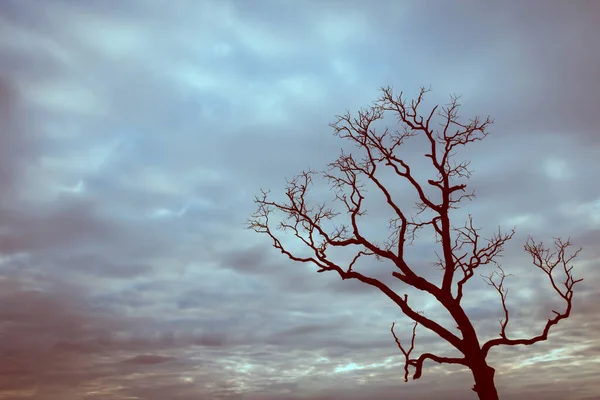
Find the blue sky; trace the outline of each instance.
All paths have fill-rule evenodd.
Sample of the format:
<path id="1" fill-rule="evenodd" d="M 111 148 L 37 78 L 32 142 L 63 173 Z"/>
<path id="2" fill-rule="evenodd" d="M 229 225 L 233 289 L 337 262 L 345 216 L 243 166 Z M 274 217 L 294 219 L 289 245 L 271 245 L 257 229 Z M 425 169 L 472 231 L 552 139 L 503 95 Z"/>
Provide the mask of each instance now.
<path id="1" fill-rule="evenodd" d="M 577 276 L 585 279 L 576 289 L 573 316 L 553 329 L 547 343 L 491 351 L 490 359 L 501 395 L 513 399 L 593 399 L 597 392 L 600 355 L 599 290 L 600 192 L 598 188 L 600 141 L 598 130 L 600 50 L 597 43 L 600 9 L 594 2 L 539 1 L 483 3 L 474 1 L 141 1 L 4 0 L 0 4 L 0 391 L 0 399 L 249 399 L 310 399 L 475 398 L 469 370 L 427 362 L 421 380 L 403 383 L 403 360 L 388 329 L 394 320 L 401 338 L 410 334 L 410 323 L 384 295 L 331 274 L 315 274 L 315 267 L 294 264 L 271 247 L 268 238 L 244 229 L 254 208 L 253 199 L 262 187 L 282 196 L 286 180 L 307 167 L 320 170 L 352 145 L 334 136 L 328 125 L 335 115 L 370 105 L 379 95 L 378 88 L 390 85 L 410 98 L 423 86 L 432 87 L 425 104 L 447 103 L 451 94 L 462 94 L 462 117 L 493 116 L 490 137 L 459 154 L 475 171 L 468 185 L 478 196 L 455 215 L 460 226 L 469 212 L 485 236 L 516 225 L 517 232 L 501 259 L 505 269 L 516 276 L 507 279 L 513 336 L 538 334 L 560 301 L 521 248 L 528 234 L 548 244 L 558 235 L 585 248 L 575 263 Z M 474 281 L 466 293 L 467 310 L 484 338 L 496 336 L 502 312 L 497 295 L 484 281 Z M 435 276 L 435 245 L 424 236 L 410 250 L 410 259 L 425 276 Z M 446 345 L 421 328 L 416 350 L 451 354 Z M 447 317 L 429 298 L 411 292 L 417 307 L 447 323 Z M 425 166 L 418 139 L 406 146 L 406 156 L 418 170 Z M 383 215 L 375 208 L 365 230 L 380 233 Z M 364 266 L 380 279 L 390 279 L 385 264 Z M 329 196 L 326 183 L 314 188 L 316 196 Z"/>

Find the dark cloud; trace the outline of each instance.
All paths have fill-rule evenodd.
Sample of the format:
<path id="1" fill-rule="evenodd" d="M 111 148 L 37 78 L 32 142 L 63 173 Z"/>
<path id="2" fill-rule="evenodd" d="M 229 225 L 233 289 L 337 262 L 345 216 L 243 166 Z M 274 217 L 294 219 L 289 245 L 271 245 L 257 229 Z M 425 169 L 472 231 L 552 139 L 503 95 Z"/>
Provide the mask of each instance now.
<path id="1" fill-rule="evenodd" d="M 151 365 L 164 363 L 169 361 L 173 359 L 173 357 L 169 357 L 157 355 L 139 355 L 132 358 L 123 361 L 123 363 L 132 364 L 147 365 Z"/>

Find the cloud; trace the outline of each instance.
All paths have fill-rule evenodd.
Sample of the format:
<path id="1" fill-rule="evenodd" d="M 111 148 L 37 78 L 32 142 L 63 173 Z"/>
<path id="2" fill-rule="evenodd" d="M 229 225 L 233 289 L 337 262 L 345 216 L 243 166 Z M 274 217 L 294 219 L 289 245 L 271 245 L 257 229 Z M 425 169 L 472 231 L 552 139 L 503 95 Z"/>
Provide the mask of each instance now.
<path id="1" fill-rule="evenodd" d="M 150 365 L 159 364 L 170 361 L 174 357 L 168 357 L 157 355 L 139 355 L 124 361 L 122 363 L 133 364 Z"/>
<path id="2" fill-rule="evenodd" d="M 375 5 L 359 1 L 252 2 L 178 2 L 166 6 L 143 1 L 82 3 L 63 0 L 27 7 L 20 1 L 7 0 L 0 3 L 0 351 L 0 397 L 60 399 L 197 399 L 290 399 L 439 398 L 473 398 L 471 374 L 463 368 L 427 363 L 421 380 L 403 384 L 403 361 L 389 330 L 392 321 L 405 341 L 412 325 L 389 299 L 367 286 L 290 261 L 272 248 L 268 239 L 245 229 L 261 187 L 281 199 L 286 180 L 306 168 L 323 170 L 341 151 L 356 151 L 350 143 L 333 136 L 328 124 L 347 109 L 352 113 L 376 100 L 379 87 L 390 84 L 410 98 L 423 86 L 433 86 L 425 106 L 447 102 L 450 94 L 462 94 L 462 117 L 490 115 L 496 119 L 488 139 L 458 153 L 457 159 L 472 160 L 470 187 L 478 196 L 451 216 L 461 226 L 469 212 L 486 237 L 498 228 L 518 228 L 501 261 L 509 277 L 510 335 L 537 334 L 560 300 L 521 248 L 529 233 L 548 244 L 554 236 L 570 237 L 575 247 L 585 247 L 576 263 L 577 276 L 584 277 L 576 293 L 571 317 L 551 330 L 549 341 L 528 347 L 494 349 L 490 355 L 501 394 L 509 398 L 590 399 L 597 389 L 598 330 L 595 305 L 598 299 L 598 167 L 597 102 L 599 56 L 594 49 L 596 5 L 566 5 L 559 1 L 497 4 L 466 3 L 464 8 L 437 1 L 421 3 L 382 1 Z M 476 276 L 468 285 L 463 305 L 484 339 L 496 335 L 502 314 L 497 293 Z M 430 297 L 407 287 L 391 276 L 394 266 L 365 259 L 355 267 L 389 284 L 418 308 L 455 332 L 453 321 Z M 423 231 L 407 252 L 407 259 L 425 278 L 440 281 L 430 232 Z M 390 211 L 374 190 L 369 190 L 369 214 L 360 224 L 366 235 L 386 239 Z M 402 151 L 421 180 L 430 178 L 421 140 L 414 138 Z M 419 326 L 416 351 L 453 352 L 442 340 Z M 389 173 L 384 177 L 402 206 L 412 211 L 415 196 Z M 313 193 L 316 200 L 332 197 L 326 182 L 317 181 Z M 346 264 L 352 255 L 341 250 L 331 256 Z M 283 240 L 295 251 L 303 250 L 288 234 Z"/>

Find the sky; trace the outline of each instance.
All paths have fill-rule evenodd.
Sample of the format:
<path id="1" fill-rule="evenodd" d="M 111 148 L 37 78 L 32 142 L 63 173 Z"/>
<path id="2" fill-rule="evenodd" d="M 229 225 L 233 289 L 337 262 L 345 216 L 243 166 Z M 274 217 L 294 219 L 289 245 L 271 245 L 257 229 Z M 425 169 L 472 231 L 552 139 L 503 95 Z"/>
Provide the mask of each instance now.
<path id="1" fill-rule="evenodd" d="M 456 157 L 472 160 L 469 186 L 478 196 L 453 215 L 455 225 L 462 225 L 469 213 L 485 238 L 498 229 L 517 229 L 501 260 L 508 277 L 511 337 L 538 335 L 555 307 L 565 306 L 522 248 L 529 234 L 548 245 L 558 235 L 584 248 L 574 263 L 578 283 L 571 317 L 552 329 L 547 343 L 494 349 L 489 356 L 501 397 L 515 399 L 598 399 L 600 366 L 600 246 L 599 134 L 600 3 L 589 1 L 283 1 L 2 0 L 0 8 L 0 399 L 88 400 L 295 399 L 475 399 L 472 375 L 466 368 L 426 362 L 421 379 L 404 383 L 403 358 L 389 330 L 394 320 L 399 339 L 409 340 L 411 322 L 382 294 L 331 273 L 317 274 L 314 266 L 293 263 L 272 247 L 268 237 L 245 229 L 261 187 L 280 199 L 287 180 L 304 169 L 322 170 L 344 150 L 357 150 L 328 127 L 335 115 L 369 106 L 388 84 L 412 99 L 421 86 L 432 87 L 425 105 L 445 104 L 453 93 L 461 96 L 461 117 L 492 116 L 491 134 Z M 480 279 L 473 279 L 465 291 L 465 308 L 483 339 L 496 336 L 502 311 L 497 293 Z M 425 234 L 406 251 L 412 267 L 435 280 L 435 245 Z M 430 298 L 394 283 L 396 290 L 408 293 L 415 308 L 449 326 L 449 319 Z M 415 351 L 451 356 L 451 349 L 432 333 L 418 327 Z M 401 150 L 419 173 L 427 168 L 418 138 Z M 375 235 L 388 228 L 377 204 L 364 228 Z M 371 262 L 360 271 L 388 281 L 393 267 Z M 320 201 L 331 197 L 326 182 L 315 181 L 314 194 Z M 292 250 L 304 251 L 290 236 L 282 237 Z"/>

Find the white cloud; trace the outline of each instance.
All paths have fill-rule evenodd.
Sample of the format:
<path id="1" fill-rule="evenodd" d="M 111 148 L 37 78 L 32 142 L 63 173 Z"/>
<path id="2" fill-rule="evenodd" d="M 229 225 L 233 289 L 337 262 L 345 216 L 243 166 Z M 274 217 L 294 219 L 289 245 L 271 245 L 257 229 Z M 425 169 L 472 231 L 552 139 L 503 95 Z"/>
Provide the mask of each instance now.
<path id="1" fill-rule="evenodd" d="M 571 171 L 566 160 L 554 157 L 548 157 L 544 162 L 544 171 L 548 177 L 552 179 L 559 180 L 567 180 L 572 178 L 573 176 Z"/>

